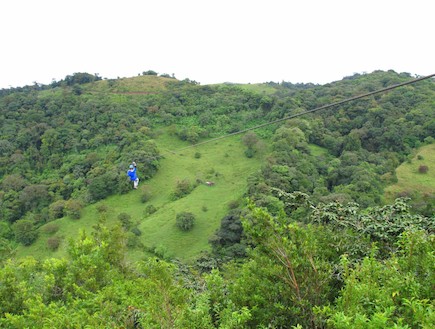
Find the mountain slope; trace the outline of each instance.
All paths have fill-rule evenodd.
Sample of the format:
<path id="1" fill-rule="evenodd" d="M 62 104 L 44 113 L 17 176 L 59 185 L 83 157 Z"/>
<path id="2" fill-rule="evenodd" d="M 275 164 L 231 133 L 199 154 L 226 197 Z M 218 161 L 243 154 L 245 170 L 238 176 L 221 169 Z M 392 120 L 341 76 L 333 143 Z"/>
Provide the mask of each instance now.
<path id="1" fill-rule="evenodd" d="M 20 247 L 19 255 L 35 253 L 44 256 L 60 242 L 60 249 L 53 255 L 62 254 L 69 236 L 76 235 L 81 226 L 89 228 L 104 217 L 111 224 L 124 222 L 129 235 L 129 243 L 137 258 L 148 252 L 170 257 L 190 258 L 202 250 L 208 249 L 207 240 L 227 211 L 226 203 L 241 197 L 244 193 L 258 204 L 277 214 L 285 208 L 283 202 L 270 193 L 276 188 L 288 192 L 303 192 L 313 197 L 313 202 L 354 201 L 365 207 L 381 204 L 384 186 L 394 181 L 396 167 L 406 159 L 413 149 L 432 142 L 435 134 L 434 102 L 435 88 L 432 81 L 425 81 L 389 92 L 268 126 L 242 137 L 235 137 L 183 151 L 183 156 L 167 152 L 213 138 L 236 132 L 360 94 L 410 80 L 411 75 L 377 71 L 371 74 L 357 75 L 323 86 L 309 84 L 273 83 L 258 85 L 236 85 L 230 84 L 201 86 L 191 81 L 178 81 L 169 77 L 148 76 L 102 81 L 81 73 L 50 86 L 4 91 L 0 95 L 0 121 L 2 125 L 0 164 L 1 183 L 0 204 L 4 240 L 31 244 L 39 232 L 40 238 L 32 248 Z M 174 230 L 174 218 L 177 213 L 193 208 L 197 219 L 198 240 Z M 134 160 L 139 163 L 141 190 L 133 191 L 126 180 L 125 171 L 129 163 Z M 172 198 L 178 183 L 197 186 L 190 194 L 178 200 Z M 52 224 L 54 232 L 59 221 L 58 233 L 46 233 L 45 223 Z M 209 179 L 220 182 L 213 187 L 197 184 Z M 246 183 L 246 177 L 261 167 L 260 171 Z M 180 237 L 185 237 L 186 248 L 179 248 Z"/>
<path id="2" fill-rule="evenodd" d="M 262 161 L 261 157 L 247 158 L 244 154 L 244 147 L 238 135 L 230 138 L 198 147 L 186 149 L 179 153 L 166 152 L 161 162 L 161 166 L 157 174 L 149 180 L 142 180 L 138 189 L 123 195 L 115 195 L 83 209 L 81 219 L 77 220 L 66 218 L 58 219 L 46 225 L 59 225 L 59 231 L 53 235 L 42 233 L 39 239 L 30 247 L 20 246 L 17 251 L 18 258 L 29 255 L 39 258 L 65 255 L 68 239 L 76 237 L 82 228 L 89 230 L 104 216 L 109 225 L 120 224 L 118 217 L 121 213 L 130 215 L 133 223 L 143 232 L 129 254 L 131 260 L 142 258 L 151 251 L 161 256 L 189 260 L 199 255 L 202 250 L 209 250 L 208 240 L 218 228 L 221 220 L 228 211 L 228 204 L 234 201 L 239 202 L 246 190 L 246 178 L 258 170 Z M 196 222 L 192 231 L 182 232 L 175 225 L 176 214 L 184 211 L 192 212 L 196 217 Z M 176 188 L 177 182 L 185 179 L 198 186 L 187 196 L 174 201 L 172 195 Z M 46 241 L 54 236 L 63 237 L 61 245 L 57 251 L 51 253 Z M 144 191 L 150 192 L 151 197 L 145 204 L 140 201 Z M 147 215 L 147 208 L 151 204 L 157 212 Z M 103 204 L 108 211 L 100 214 L 97 210 Z M 206 186 L 205 181 L 214 181 L 214 186 Z M 162 141 L 161 147 L 172 146 Z M 200 158 L 195 158 L 195 153 L 200 153 Z M 39 230 L 44 233 L 44 226 Z M 138 170 L 141 175 L 139 162 Z M 159 139 L 155 140 L 159 146 Z"/>

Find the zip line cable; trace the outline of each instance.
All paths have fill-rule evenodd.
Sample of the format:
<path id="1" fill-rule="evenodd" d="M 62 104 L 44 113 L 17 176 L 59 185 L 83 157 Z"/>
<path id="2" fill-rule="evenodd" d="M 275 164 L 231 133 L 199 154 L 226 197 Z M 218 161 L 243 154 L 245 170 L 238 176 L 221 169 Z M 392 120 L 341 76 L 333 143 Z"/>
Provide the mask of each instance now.
<path id="1" fill-rule="evenodd" d="M 398 84 L 371 92 L 349 98 L 336 102 L 319 107 L 314 109 L 288 116 L 255 126 L 232 133 L 211 139 L 191 145 L 176 150 L 170 151 L 166 151 L 175 154 L 183 150 L 195 147 L 216 141 L 226 138 L 244 133 L 253 130 L 261 128 L 266 126 L 297 117 L 329 108 L 370 96 L 388 91 L 424 80 L 431 78 L 435 76 L 435 74 L 425 76 L 421 77 L 402 83 Z"/>

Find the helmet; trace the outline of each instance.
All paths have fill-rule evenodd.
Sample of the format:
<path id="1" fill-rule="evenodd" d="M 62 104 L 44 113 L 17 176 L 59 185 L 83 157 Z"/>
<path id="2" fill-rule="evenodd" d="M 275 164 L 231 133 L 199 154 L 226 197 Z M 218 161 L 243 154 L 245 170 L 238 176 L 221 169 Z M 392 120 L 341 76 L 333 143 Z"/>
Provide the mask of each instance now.
<path id="1" fill-rule="evenodd" d="M 131 169 L 135 168 L 134 167 L 132 164 L 128 167 Z"/>

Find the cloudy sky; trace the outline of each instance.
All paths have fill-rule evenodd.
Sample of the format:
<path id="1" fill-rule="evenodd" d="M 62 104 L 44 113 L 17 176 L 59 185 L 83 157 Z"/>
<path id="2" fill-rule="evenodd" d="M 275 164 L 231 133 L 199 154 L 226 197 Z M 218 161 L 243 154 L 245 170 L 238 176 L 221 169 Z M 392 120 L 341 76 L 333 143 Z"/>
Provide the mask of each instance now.
<path id="1" fill-rule="evenodd" d="M 435 74 L 434 11 L 433 0 L 263 0 L 82 0 L 13 0 L 0 2 L 0 89 L 36 83 L 46 84 L 77 72 L 97 73 L 104 78 L 130 77 L 147 70 L 174 75 L 179 79 L 189 78 L 203 84 L 226 82 L 247 83 L 275 81 L 326 83 L 357 73 L 370 72 L 378 69 L 422 75 Z"/>

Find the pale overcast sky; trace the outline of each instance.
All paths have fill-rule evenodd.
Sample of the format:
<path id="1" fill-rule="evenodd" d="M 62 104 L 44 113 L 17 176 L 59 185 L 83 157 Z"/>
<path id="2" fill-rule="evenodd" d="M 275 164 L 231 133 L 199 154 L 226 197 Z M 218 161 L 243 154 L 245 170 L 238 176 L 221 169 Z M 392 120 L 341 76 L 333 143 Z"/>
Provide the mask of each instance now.
<path id="1" fill-rule="evenodd" d="M 435 74 L 435 45 L 434 41 L 435 23 L 435 3 L 431 0 L 263 0 L 118 0 L 6 0 L 0 2 L 0 88 L 23 86 L 36 82 L 46 84 L 77 72 L 97 73 L 104 78 L 130 77 L 147 70 L 174 75 L 179 79 L 189 78 L 203 84 L 226 82 L 251 83 L 274 81 L 328 83 L 356 73 L 371 72 L 378 69 L 422 75 Z"/>

